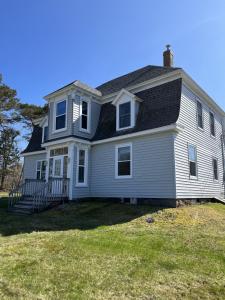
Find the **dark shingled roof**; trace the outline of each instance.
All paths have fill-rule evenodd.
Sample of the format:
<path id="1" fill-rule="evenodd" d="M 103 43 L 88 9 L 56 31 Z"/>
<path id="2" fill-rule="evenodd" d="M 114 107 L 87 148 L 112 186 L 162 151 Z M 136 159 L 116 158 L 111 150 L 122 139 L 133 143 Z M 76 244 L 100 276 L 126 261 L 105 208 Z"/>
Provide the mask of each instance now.
<path id="1" fill-rule="evenodd" d="M 143 100 L 140 104 L 135 127 L 127 130 L 116 132 L 116 107 L 110 103 L 102 104 L 98 126 L 95 134 L 92 140 L 95 141 L 140 131 L 157 128 L 175 123 L 178 119 L 180 107 L 182 79 L 178 79 L 138 93 L 135 95 Z M 124 88 L 140 83 L 153 78 L 173 71 L 180 68 L 173 68 L 154 66 L 150 66 L 150 65 L 105 83 L 96 88 L 101 91 L 104 96 L 118 91 Z M 27 147 L 23 152 L 24 153 L 45 150 L 41 147 L 42 139 L 42 130 L 39 126 L 35 126 L 29 143 Z"/>
<path id="2" fill-rule="evenodd" d="M 116 107 L 110 103 L 103 104 L 101 108 L 99 123 L 93 140 L 100 140 L 126 134 L 160 127 L 172 124 L 176 122 L 178 118 L 180 109 L 181 92 L 182 80 L 178 79 L 171 82 L 166 83 L 162 85 L 154 87 L 150 89 L 142 91 L 136 94 L 136 96 L 143 100 L 140 104 L 135 127 L 127 130 L 121 131 L 116 131 Z"/>
<path id="3" fill-rule="evenodd" d="M 115 79 L 109 81 L 95 88 L 102 92 L 103 97 L 109 94 L 114 93 L 124 88 L 141 83 L 143 82 L 154 78 L 171 72 L 180 69 L 180 68 L 165 67 L 148 65 L 144 67 L 127 74 L 119 77 Z"/>
<path id="4" fill-rule="evenodd" d="M 26 148 L 22 153 L 25 153 L 38 151 L 45 150 L 45 149 L 41 147 L 42 139 L 42 128 L 36 125 L 37 126 L 34 126 L 31 138 Z"/>

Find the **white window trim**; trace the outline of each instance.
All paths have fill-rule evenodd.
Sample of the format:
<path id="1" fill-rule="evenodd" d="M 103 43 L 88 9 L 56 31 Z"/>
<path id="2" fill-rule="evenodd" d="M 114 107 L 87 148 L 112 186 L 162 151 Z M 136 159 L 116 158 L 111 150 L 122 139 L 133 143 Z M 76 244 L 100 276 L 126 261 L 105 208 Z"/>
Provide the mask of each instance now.
<path id="1" fill-rule="evenodd" d="M 87 133 L 90 133 L 91 114 L 91 103 L 90 99 L 86 99 L 81 97 L 80 100 L 79 111 L 80 111 L 79 115 L 80 115 L 79 127 L 79 131 Z M 88 107 L 87 108 L 87 129 L 82 128 L 82 102 L 86 102 Z"/>
<path id="2" fill-rule="evenodd" d="M 215 139 L 216 137 L 216 125 L 215 114 L 211 109 L 209 112 L 209 120 L 210 132 L 210 136 Z M 212 114 L 214 118 L 214 130 L 215 132 L 214 131 L 215 135 L 214 136 L 211 132 L 211 118 L 210 114 Z"/>
<path id="3" fill-rule="evenodd" d="M 212 159 L 212 164 L 213 178 L 214 183 L 215 182 L 219 182 L 219 169 L 218 158 L 217 158 L 213 156 Z M 214 160 L 218 161 L 217 162 L 217 175 L 218 179 L 215 179 L 214 174 Z"/>
<path id="4" fill-rule="evenodd" d="M 88 148 L 86 147 L 81 147 L 77 146 L 77 156 L 76 173 L 76 187 L 88 187 Z M 84 173 L 84 182 L 82 183 L 78 182 L 79 168 L 79 152 L 80 150 L 84 150 L 85 152 L 85 156 Z"/>
<path id="5" fill-rule="evenodd" d="M 135 102 L 133 98 L 132 100 L 126 101 L 121 101 L 116 104 L 116 130 L 119 131 L 129 129 L 134 127 L 135 125 Z M 123 104 L 127 103 L 130 102 L 131 104 L 130 121 L 130 126 L 120 128 L 119 125 L 119 108 L 121 104 Z"/>
<path id="6" fill-rule="evenodd" d="M 45 159 L 41 159 L 43 160 L 37 160 L 36 163 L 36 178 L 37 180 L 37 175 L 38 167 L 37 169 L 38 163 L 39 162 L 41 162 L 40 176 L 41 174 L 42 176 L 41 172 L 42 174 L 42 163 L 44 160 L 46 163 L 46 168 L 45 175 L 45 179 L 46 181 L 47 171 L 47 166 L 48 168 L 47 164 L 47 160 Z M 39 180 L 41 180 L 40 178 Z"/>
<path id="7" fill-rule="evenodd" d="M 115 179 L 129 179 L 133 177 L 133 156 L 132 143 L 125 143 L 123 144 L 119 144 L 115 146 Z M 124 147 L 130 147 L 130 175 L 118 175 L 118 149 Z"/>
<path id="8" fill-rule="evenodd" d="M 42 127 L 42 143 L 46 142 L 44 140 L 44 128 L 49 126 L 46 124 L 45 123 Z"/>
<path id="9" fill-rule="evenodd" d="M 55 133 L 62 132 L 66 130 L 67 130 L 67 121 L 68 107 L 68 103 L 67 99 L 62 99 L 60 100 L 59 100 L 55 102 L 54 103 L 53 119 L 53 128 L 52 132 Z M 65 127 L 60 129 L 56 129 L 56 108 L 58 103 L 62 102 L 65 101 L 66 101 L 66 106 L 65 121 Z"/>
<path id="10" fill-rule="evenodd" d="M 192 180 L 198 180 L 198 157 L 197 146 L 193 144 L 188 143 L 188 165 L 189 179 Z M 189 146 L 191 146 L 195 148 L 196 152 L 196 163 L 195 161 L 196 165 L 196 176 L 192 176 L 190 173 L 190 160 L 191 162 L 189 155 Z"/>
<path id="11" fill-rule="evenodd" d="M 200 131 L 204 132 L 205 125 L 204 122 L 204 110 L 202 102 L 197 98 L 196 101 L 196 115 L 197 127 Z M 198 102 L 201 104 L 202 108 L 202 116 L 203 128 L 199 127 L 198 122 Z"/>

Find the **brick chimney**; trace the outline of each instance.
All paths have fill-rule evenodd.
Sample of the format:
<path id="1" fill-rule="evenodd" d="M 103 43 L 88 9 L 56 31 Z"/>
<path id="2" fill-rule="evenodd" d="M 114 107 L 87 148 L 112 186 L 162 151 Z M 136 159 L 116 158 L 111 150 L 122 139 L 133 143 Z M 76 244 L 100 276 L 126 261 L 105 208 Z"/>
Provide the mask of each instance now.
<path id="1" fill-rule="evenodd" d="M 166 49 L 167 48 L 163 53 L 163 66 L 166 67 L 173 67 L 173 53 L 170 49 L 171 46 L 170 45 L 166 45 Z"/>

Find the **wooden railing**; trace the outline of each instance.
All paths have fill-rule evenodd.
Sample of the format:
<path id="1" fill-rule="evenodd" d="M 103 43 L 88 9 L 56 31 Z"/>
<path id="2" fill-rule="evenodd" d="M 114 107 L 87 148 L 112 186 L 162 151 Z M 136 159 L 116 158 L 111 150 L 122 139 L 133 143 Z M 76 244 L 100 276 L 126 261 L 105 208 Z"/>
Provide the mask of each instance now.
<path id="1" fill-rule="evenodd" d="M 25 187 L 23 195 L 26 196 L 32 196 L 35 192 L 39 190 L 43 187 L 44 187 L 44 186 L 46 182 L 45 180 L 33 179 L 25 179 Z"/>
<path id="2" fill-rule="evenodd" d="M 9 208 L 13 206 L 25 196 L 31 196 L 45 184 L 45 181 L 43 180 L 30 179 L 26 179 L 24 183 L 22 184 L 21 184 L 15 188 L 9 193 L 9 197 L 8 206 Z"/>
<path id="3" fill-rule="evenodd" d="M 9 194 L 8 207 L 9 208 L 13 206 L 19 201 L 21 200 L 24 193 L 24 191 L 26 187 L 26 183 L 24 183 L 15 188 L 11 191 L 10 192 Z"/>
<path id="4" fill-rule="evenodd" d="M 42 188 L 34 193 L 33 198 L 33 211 L 39 211 L 43 210 L 50 205 L 53 201 L 60 200 L 64 201 L 64 199 L 68 197 L 69 193 L 69 179 L 67 178 L 49 178 L 48 182 L 46 182 Z"/>
<path id="5" fill-rule="evenodd" d="M 69 196 L 69 178 L 49 178 L 48 183 L 43 180 L 30 179 L 26 179 L 24 183 L 11 191 L 9 195 L 9 200 L 8 204 L 9 208 L 10 208 L 25 197 L 31 197 L 32 203 L 32 207 L 33 211 L 38 211 L 42 210 L 48 206 L 51 202 L 56 200 L 57 198 L 63 200 Z"/>

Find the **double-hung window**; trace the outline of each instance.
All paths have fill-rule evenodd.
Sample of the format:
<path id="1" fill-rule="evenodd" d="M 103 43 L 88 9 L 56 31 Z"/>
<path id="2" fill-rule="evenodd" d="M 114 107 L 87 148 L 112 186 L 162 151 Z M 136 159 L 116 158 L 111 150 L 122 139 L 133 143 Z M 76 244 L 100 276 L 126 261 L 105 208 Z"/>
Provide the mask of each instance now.
<path id="1" fill-rule="evenodd" d="M 64 100 L 56 103 L 55 120 L 55 130 L 62 130 L 66 128 L 66 116 L 67 104 L 66 100 Z"/>
<path id="2" fill-rule="evenodd" d="M 120 145 L 116 146 L 116 152 L 115 154 L 116 160 L 115 177 L 118 178 L 131 178 L 132 176 L 132 145 L 130 144 L 122 144 L 124 145 Z"/>
<path id="3" fill-rule="evenodd" d="M 78 147 L 77 154 L 77 181 L 76 179 L 77 186 L 87 186 L 87 182 L 88 164 L 88 149 L 79 149 Z"/>
<path id="4" fill-rule="evenodd" d="M 203 108 L 201 102 L 197 101 L 197 118 L 198 128 L 202 129 L 204 128 L 203 119 Z"/>
<path id="5" fill-rule="evenodd" d="M 218 178 L 218 160 L 215 158 L 214 157 L 212 161 L 213 165 L 213 176 L 214 180 L 216 180 L 217 182 Z"/>
<path id="6" fill-rule="evenodd" d="M 215 120 L 214 115 L 211 111 L 210 114 L 210 131 L 211 135 L 215 137 Z"/>
<path id="7" fill-rule="evenodd" d="M 191 145 L 189 145 L 188 148 L 189 164 L 189 175 L 191 179 L 196 179 L 197 177 L 197 150 L 195 146 Z"/>
<path id="8" fill-rule="evenodd" d="M 89 132 L 89 128 L 90 124 L 89 126 L 90 110 L 90 103 L 89 101 L 81 100 L 80 111 L 80 130 L 83 131 Z"/>
<path id="9" fill-rule="evenodd" d="M 46 174 L 46 166 L 47 164 L 45 160 L 41 160 L 43 161 L 37 161 L 36 170 L 36 179 L 41 180 L 45 180 Z"/>
<path id="10" fill-rule="evenodd" d="M 127 102 L 125 103 L 119 104 L 119 129 L 123 129 L 128 128 L 131 126 L 131 102 Z"/>

